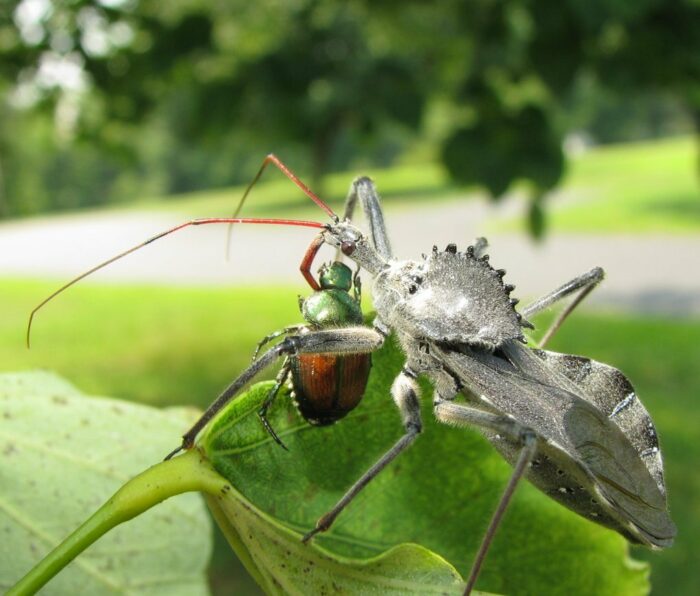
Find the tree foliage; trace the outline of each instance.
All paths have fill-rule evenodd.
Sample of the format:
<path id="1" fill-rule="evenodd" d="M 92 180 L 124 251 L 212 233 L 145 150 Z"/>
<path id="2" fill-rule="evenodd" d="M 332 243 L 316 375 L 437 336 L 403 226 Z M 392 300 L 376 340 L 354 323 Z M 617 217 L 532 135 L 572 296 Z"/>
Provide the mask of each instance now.
<path id="1" fill-rule="evenodd" d="M 570 122 L 565 116 L 583 76 L 625 99 L 643 91 L 664 90 L 680 98 L 697 120 L 700 109 L 700 6 L 693 0 L 645 0 L 638 2 L 566 0 L 554 6 L 541 0 L 492 0 L 423 2 L 386 0 L 260 2 L 187 0 L 165 3 L 154 0 L 23 0 L 0 17 L 0 73 L 5 91 L 34 82 L 34 105 L 65 115 L 68 110 L 65 81 L 47 81 L 46 64 L 70 64 L 83 74 L 87 83 L 72 126 L 79 139 L 109 156 L 108 181 L 113 167 L 143 168 L 160 159 L 166 180 L 157 190 L 178 191 L 208 183 L 221 184 L 248 177 L 251 163 L 267 148 L 285 146 L 318 181 L 324 171 L 347 164 L 360 153 L 391 160 L 408 137 L 427 136 L 439 147 L 438 154 L 456 181 L 483 186 L 497 199 L 517 181 L 525 180 L 533 201 L 532 221 L 542 212 L 539 201 L 561 178 L 565 163 L 561 147 Z M 430 131 L 426 121 L 438 105 L 447 124 Z M 29 5 L 43 7 L 28 18 Z M 9 153 L 0 138 L 3 162 Z"/>

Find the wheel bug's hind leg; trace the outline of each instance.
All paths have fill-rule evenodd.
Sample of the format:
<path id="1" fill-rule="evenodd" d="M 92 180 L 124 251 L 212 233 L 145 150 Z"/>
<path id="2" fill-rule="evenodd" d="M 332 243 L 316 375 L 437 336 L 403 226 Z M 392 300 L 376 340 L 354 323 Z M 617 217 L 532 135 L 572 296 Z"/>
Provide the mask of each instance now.
<path id="1" fill-rule="evenodd" d="M 165 457 L 167 461 L 180 451 L 191 448 L 197 436 L 210 420 L 254 378 L 256 374 L 268 366 L 279 357 L 302 353 L 335 354 L 369 353 L 383 345 L 384 337 L 379 331 L 364 327 L 348 327 L 310 332 L 306 334 L 289 336 L 266 352 L 256 360 L 231 383 L 208 408 L 194 425 L 183 436 L 182 444 Z"/>
<path id="2" fill-rule="evenodd" d="M 538 313 L 575 292 L 579 292 L 572 301 L 557 317 L 548 329 L 537 346 L 541 348 L 549 341 L 571 313 L 583 300 L 604 278 L 604 269 L 597 267 L 577 277 L 535 301 L 520 311 L 522 316 L 526 319 L 533 315 Z"/>
<path id="3" fill-rule="evenodd" d="M 258 411 L 258 415 L 264 428 L 268 432 L 278 445 L 288 451 L 287 447 L 279 437 L 270 424 L 267 418 L 267 412 L 277 396 L 282 385 L 288 377 L 291 367 L 289 358 L 286 358 L 275 380 L 275 384 L 268 393 L 263 403 Z"/>
<path id="4" fill-rule="evenodd" d="M 435 414 L 440 421 L 461 426 L 473 426 L 487 428 L 507 436 L 520 443 L 522 447 L 508 483 L 494 512 L 475 557 L 463 595 L 468 596 L 474 587 L 485 558 L 503 516 L 510 502 L 519 482 L 524 475 L 535 454 L 537 447 L 536 434 L 530 429 L 519 424 L 509 417 L 501 416 L 438 398 L 435 403 Z"/>
<path id="5" fill-rule="evenodd" d="M 335 506 L 318 520 L 314 529 L 307 533 L 302 539 L 305 544 L 318 533 L 329 529 L 337 517 L 362 489 L 402 452 L 412 444 L 422 429 L 419 399 L 419 387 L 412 372 L 405 368 L 396 378 L 391 389 L 391 394 L 400 412 L 406 433 L 373 465 L 357 480 L 335 505 Z"/>

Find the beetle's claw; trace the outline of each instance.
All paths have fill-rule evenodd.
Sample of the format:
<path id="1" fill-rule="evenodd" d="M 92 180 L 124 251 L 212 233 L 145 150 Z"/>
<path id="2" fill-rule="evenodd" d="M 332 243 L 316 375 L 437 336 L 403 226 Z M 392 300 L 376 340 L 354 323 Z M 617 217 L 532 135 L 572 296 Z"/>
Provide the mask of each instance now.
<path id="1" fill-rule="evenodd" d="M 329 529 L 334 520 L 337 515 L 337 511 L 334 516 L 333 512 L 329 512 L 321 517 L 317 522 L 315 528 L 305 534 L 302 538 L 302 542 L 305 544 L 309 542 L 315 535 L 321 532 L 324 532 Z"/>
<path id="2" fill-rule="evenodd" d="M 282 447 L 285 451 L 289 451 L 288 447 L 284 443 L 279 437 L 274 430 L 270 424 L 266 417 L 266 412 L 262 409 L 258 414 L 264 427 L 278 445 Z"/>
<path id="3" fill-rule="evenodd" d="M 175 449 L 168 454 L 164 459 L 164 461 L 170 460 L 173 457 L 180 452 L 184 450 L 184 447 L 181 445 Z"/>
<path id="4" fill-rule="evenodd" d="M 180 452 L 190 449 L 193 445 L 193 441 L 188 438 L 189 432 L 187 435 L 183 436 L 183 440 L 180 446 L 179 446 L 168 454 L 164 459 L 164 461 L 170 460 L 172 458 Z"/>

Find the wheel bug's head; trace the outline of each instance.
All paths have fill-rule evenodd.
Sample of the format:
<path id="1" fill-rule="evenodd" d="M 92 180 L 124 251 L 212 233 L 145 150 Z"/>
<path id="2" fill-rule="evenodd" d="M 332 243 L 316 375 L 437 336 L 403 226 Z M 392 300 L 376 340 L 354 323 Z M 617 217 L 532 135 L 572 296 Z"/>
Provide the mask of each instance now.
<path id="1" fill-rule="evenodd" d="M 374 277 L 389 265 L 371 244 L 368 239 L 359 229 L 349 222 L 345 221 L 339 221 L 327 225 L 323 234 L 323 238 L 326 243 L 337 248 L 346 256 L 354 261 Z"/>

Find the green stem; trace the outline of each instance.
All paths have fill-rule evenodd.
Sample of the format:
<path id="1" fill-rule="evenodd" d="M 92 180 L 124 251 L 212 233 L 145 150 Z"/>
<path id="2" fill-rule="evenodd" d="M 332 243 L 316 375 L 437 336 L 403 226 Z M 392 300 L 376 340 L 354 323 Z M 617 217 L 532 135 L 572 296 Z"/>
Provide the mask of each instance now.
<path id="1" fill-rule="evenodd" d="M 212 494 L 220 494 L 229 483 L 216 472 L 198 450 L 191 450 L 180 456 L 155 465 L 127 482 L 99 509 L 22 578 L 16 585 L 7 592 L 7 596 L 21 596 L 34 594 L 79 554 L 103 535 L 116 526 L 137 516 L 166 499 L 185 492 L 198 491 Z"/>

